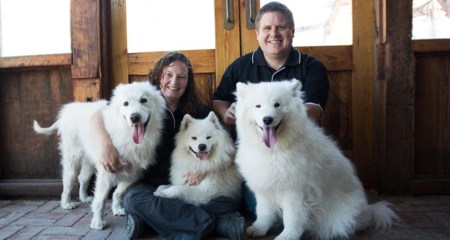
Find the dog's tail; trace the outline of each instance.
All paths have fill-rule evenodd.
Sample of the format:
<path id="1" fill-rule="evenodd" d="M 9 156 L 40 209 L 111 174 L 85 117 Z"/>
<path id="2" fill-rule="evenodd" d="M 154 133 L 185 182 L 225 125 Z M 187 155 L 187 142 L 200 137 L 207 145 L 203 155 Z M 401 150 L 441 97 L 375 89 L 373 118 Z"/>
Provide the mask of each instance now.
<path id="1" fill-rule="evenodd" d="M 373 204 L 368 205 L 367 207 L 359 217 L 358 225 L 358 230 L 361 230 L 371 225 L 375 227 L 375 229 L 383 231 L 389 230 L 396 221 L 400 220 L 398 216 L 391 208 L 391 203 L 384 201 L 380 201 Z"/>
<path id="2" fill-rule="evenodd" d="M 50 126 L 51 127 L 45 128 L 41 127 L 37 121 L 35 119 L 33 122 L 33 127 L 36 132 L 40 134 L 50 135 L 54 133 L 58 128 L 58 121 L 57 121 Z"/>

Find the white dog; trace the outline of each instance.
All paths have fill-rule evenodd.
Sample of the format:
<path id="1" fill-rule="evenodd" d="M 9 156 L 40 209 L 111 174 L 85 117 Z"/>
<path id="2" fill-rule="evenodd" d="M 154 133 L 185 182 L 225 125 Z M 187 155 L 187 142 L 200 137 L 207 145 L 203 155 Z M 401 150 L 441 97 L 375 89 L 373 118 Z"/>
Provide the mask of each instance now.
<path id="1" fill-rule="evenodd" d="M 237 200 L 240 196 L 242 180 L 238 172 L 234 162 L 235 150 L 234 144 L 228 133 L 222 126 L 214 112 L 210 112 L 208 116 L 204 119 L 194 119 L 189 114 L 185 115 L 181 123 L 180 129 L 176 136 L 176 146 L 173 152 L 172 157 L 171 173 L 170 173 L 172 185 L 161 185 L 154 193 L 155 196 L 173 198 L 177 198 L 194 205 L 204 204 L 215 197 L 224 196 L 230 197 Z M 197 174 L 203 174 L 205 178 L 197 185 L 192 185 L 188 184 L 187 177 L 188 173 Z"/>
<path id="2" fill-rule="evenodd" d="M 324 134 L 323 130 L 308 118 L 301 97 L 301 83 L 295 79 L 290 81 L 249 84 L 237 83 L 237 92 L 236 121 L 238 136 L 238 146 L 236 162 L 241 173 L 255 194 L 257 202 L 256 210 L 257 219 L 247 230 L 247 236 L 252 237 L 264 236 L 279 216 L 283 219 L 284 229 L 276 239 L 300 239 L 304 232 L 321 239 L 340 238 L 348 238 L 356 231 L 372 224 L 378 228 L 384 229 L 389 228 L 397 216 L 389 207 L 387 201 L 369 205 L 363 188 L 350 161 L 344 157 L 334 142 Z"/>
<path id="3" fill-rule="evenodd" d="M 105 202 L 111 189 L 117 185 L 113 195 L 112 210 L 115 215 L 125 215 L 121 202 L 122 196 L 126 189 L 141 176 L 144 169 L 154 162 L 155 148 L 159 141 L 162 127 L 162 118 L 165 102 L 160 92 L 148 82 L 135 82 L 131 84 L 121 84 L 116 87 L 109 105 L 105 99 L 90 103 L 71 103 L 64 105 L 59 113 L 57 121 L 50 128 L 41 128 L 38 123 L 34 120 L 34 130 L 39 133 L 49 135 L 57 130 L 60 137 L 60 152 L 62 157 L 63 177 L 63 192 L 61 196 L 61 206 L 65 209 L 72 209 L 76 206 L 71 200 L 71 193 L 77 174 L 80 185 L 79 193 L 81 202 L 89 202 L 93 199 L 88 196 L 87 190 L 91 176 L 97 170 L 94 198 L 92 204 L 93 217 L 91 223 L 91 229 L 103 229 L 105 224 L 103 220 Z M 90 117 L 101 108 L 105 127 L 115 147 L 124 161 L 128 163 L 126 167 L 115 173 L 108 173 L 100 163 L 101 154 L 97 144 L 93 139 L 90 129 Z"/>

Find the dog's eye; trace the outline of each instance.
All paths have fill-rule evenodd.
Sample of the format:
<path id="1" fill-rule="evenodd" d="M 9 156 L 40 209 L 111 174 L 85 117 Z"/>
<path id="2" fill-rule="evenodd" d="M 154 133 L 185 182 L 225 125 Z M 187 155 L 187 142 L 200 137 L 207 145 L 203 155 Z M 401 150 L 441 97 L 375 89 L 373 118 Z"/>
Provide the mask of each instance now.
<path id="1" fill-rule="evenodd" d="M 123 104 L 124 106 L 128 106 L 130 104 L 128 102 L 124 102 Z"/>
<path id="2" fill-rule="evenodd" d="M 140 100 L 140 104 L 141 102 L 142 104 L 147 102 L 148 100 L 145 98 L 141 98 Z"/>
<path id="3" fill-rule="evenodd" d="M 257 108 L 260 108 L 262 106 L 258 104 L 259 105 L 254 106 Z"/>
<path id="4" fill-rule="evenodd" d="M 197 137 L 194 136 L 190 138 L 192 138 L 192 140 L 197 140 Z"/>
<path id="5" fill-rule="evenodd" d="M 275 103 L 274 106 L 276 108 L 277 108 L 281 105 L 279 103 Z"/>
<path id="6" fill-rule="evenodd" d="M 207 136 L 206 139 L 211 139 L 211 136 Z"/>

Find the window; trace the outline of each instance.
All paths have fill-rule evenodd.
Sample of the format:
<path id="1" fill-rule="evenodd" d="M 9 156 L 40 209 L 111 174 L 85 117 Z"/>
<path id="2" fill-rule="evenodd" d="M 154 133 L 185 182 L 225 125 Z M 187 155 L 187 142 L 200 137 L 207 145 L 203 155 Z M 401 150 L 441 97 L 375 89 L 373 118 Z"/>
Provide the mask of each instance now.
<path id="1" fill-rule="evenodd" d="M 158 51 L 179 50 L 211 49 L 215 49 L 215 28 L 214 1 L 210 0 L 195 0 L 191 1 L 181 0 L 129 0 L 126 2 L 127 18 L 127 41 L 129 53 Z"/>
<path id="2" fill-rule="evenodd" d="M 70 23 L 70 0 L 0 0 L 0 57 L 38 55 L 67 53 L 71 53 Z"/>
<path id="3" fill-rule="evenodd" d="M 446 38 L 450 38 L 450 0 L 413 0 L 413 22 L 412 39 L 431 39 Z"/>
<path id="4" fill-rule="evenodd" d="M 280 0 L 278 1 L 284 4 L 293 12 L 295 25 L 295 35 L 293 43 L 294 46 L 313 46 L 336 45 L 352 45 L 352 0 Z M 261 6 L 262 6 L 272 0 L 261 0 Z"/>

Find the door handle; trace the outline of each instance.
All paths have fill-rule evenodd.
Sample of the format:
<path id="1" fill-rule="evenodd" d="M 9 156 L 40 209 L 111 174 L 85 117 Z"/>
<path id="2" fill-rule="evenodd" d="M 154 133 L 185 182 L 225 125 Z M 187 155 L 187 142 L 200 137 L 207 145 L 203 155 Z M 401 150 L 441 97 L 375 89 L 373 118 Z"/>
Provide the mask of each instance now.
<path id="1" fill-rule="evenodd" d="M 256 5 L 255 0 L 245 0 L 246 18 L 246 28 L 249 30 L 254 30 L 255 28 L 256 9 Z"/>
<path id="2" fill-rule="evenodd" d="M 224 10 L 223 14 L 224 16 L 224 28 L 227 30 L 232 30 L 234 27 L 234 15 L 233 0 L 223 0 Z"/>

